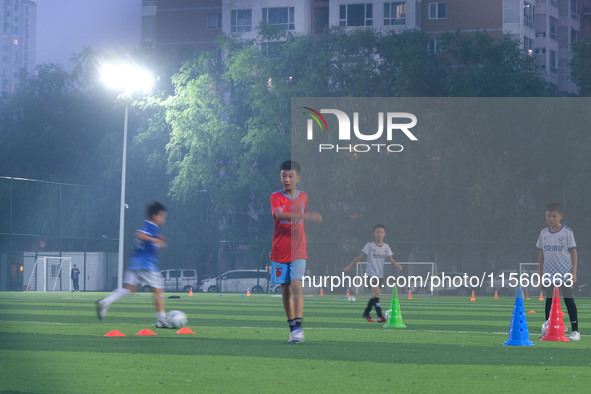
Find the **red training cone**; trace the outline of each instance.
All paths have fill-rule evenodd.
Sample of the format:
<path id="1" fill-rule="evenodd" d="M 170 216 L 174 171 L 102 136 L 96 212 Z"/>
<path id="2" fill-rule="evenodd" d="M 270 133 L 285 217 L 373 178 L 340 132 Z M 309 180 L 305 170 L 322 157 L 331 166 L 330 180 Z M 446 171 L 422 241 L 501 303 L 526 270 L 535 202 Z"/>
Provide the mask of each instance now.
<path id="1" fill-rule="evenodd" d="M 176 332 L 176 334 L 195 334 L 195 332 L 190 329 L 186 327 L 184 327 Z"/>
<path id="2" fill-rule="evenodd" d="M 121 332 L 117 330 L 113 330 L 104 335 L 104 336 L 109 337 L 125 337 L 126 335 Z"/>
<path id="3" fill-rule="evenodd" d="M 408 291 L 408 299 L 411 300 L 413 299 L 410 287 Z"/>
<path id="4" fill-rule="evenodd" d="M 470 301 L 473 301 L 471 302 L 475 301 L 475 294 L 473 289 L 472 292 Z"/>
<path id="5" fill-rule="evenodd" d="M 154 335 L 158 335 L 149 329 L 142 329 L 142 330 L 135 334 L 136 335 L 145 336 Z"/>
<path id="6" fill-rule="evenodd" d="M 555 287 L 553 294 L 551 310 L 545 335 L 539 338 L 543 340 L 568 342 L 569 340 L 565 335 L 565 331 L 566 327 L 564 326 L 561 308 L 560 299 L 560 295 L 558 287 Z"/>

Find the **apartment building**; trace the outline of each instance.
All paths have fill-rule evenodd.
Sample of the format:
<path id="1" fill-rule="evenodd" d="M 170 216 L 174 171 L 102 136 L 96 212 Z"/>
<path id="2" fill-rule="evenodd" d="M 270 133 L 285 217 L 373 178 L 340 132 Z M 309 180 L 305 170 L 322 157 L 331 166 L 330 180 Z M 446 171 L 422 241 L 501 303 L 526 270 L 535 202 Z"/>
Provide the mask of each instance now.
<path id="1" fill-rule="evenodd" d="M 577 93 L 577 86 L 570 80 L 569 57 L 570 44 L 581 36 L 581 27 L 588 29 L 591 18 L 591 0 L 401 0 L 395 1 L 373 0 L 150 0 L 143 0 L 146 13 L 151 9 L 152 15 L 144 15 L 145 25 L 143 36 L 146 42 L 150 36 L 155 44 L 161 46 L 187 45 L 197 48 L 206 46 L 215 47 L 215 36 L 220 32 L 238 35 L 246 39 L 254 39 L 257 34 L 257 28 L 262 22 L 277 26 L 295 34 L 320 33 L 327 27 L 339 26 L 347 28 L 369 28 L 381 31 L 413 29 L 421 30 L 430 36 L 429 49 L 435 53 L 445 52 L 444 34 L 458 31 L 467 34 L 483 31 L 497 37 L 508 34 L 517 39 L 527 55 L 534 56 L 544 78 L 557 93 Z"/>
<path id="2" fill-rule="evenodd" d="M 36 5 L 33 1 L 27 0 L 0 0 L 0 6 L 2 10 L 2 38 L 0 72 L 0 92 L 11 93 L 17 89 L 19 81 L 19 75 L 23 70 L 29 73 L 33 73 L 36 63 Z"/>

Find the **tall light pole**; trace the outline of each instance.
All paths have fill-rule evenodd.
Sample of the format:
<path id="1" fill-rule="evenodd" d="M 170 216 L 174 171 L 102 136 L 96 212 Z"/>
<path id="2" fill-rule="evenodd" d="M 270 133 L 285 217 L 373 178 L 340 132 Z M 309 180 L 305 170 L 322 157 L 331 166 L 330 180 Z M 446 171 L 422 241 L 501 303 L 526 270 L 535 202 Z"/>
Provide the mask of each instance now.
<path id="1" fill-rule="evenodd" d="M 118 256 L 117 287 L 122 288 L 123 270 L 125 210 L 126 208 L 125 198 L 126 190 L 126 167 L 127 145 L 129 101 L 131 97 L 135 92 L 148 93 L 152 87 L 153 79 L 149 72 L 141 68 L 130 65 L 104 65 L 100 71 L 105 84 L 117 90 L 124 97 L 125 103 L 124 126 L 123 138 L 122 161 L 121 188 L 119 233 Z"/>

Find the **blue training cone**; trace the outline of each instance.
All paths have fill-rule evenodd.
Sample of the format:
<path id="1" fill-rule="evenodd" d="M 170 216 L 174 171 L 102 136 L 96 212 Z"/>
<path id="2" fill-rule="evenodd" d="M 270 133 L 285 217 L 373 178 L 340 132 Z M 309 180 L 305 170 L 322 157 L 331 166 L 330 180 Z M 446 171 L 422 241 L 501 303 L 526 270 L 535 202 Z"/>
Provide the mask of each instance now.
<path id="1" fill-rule="evenodd" d="M 520 287 L 517 287 L 513 313 L 511 324 L 507 340 L 502 345 L 517 346 L 534 346 L 535 344 L 529 339 L 529 335 L 524 308 L 523 301 L 522 291 Z"/>

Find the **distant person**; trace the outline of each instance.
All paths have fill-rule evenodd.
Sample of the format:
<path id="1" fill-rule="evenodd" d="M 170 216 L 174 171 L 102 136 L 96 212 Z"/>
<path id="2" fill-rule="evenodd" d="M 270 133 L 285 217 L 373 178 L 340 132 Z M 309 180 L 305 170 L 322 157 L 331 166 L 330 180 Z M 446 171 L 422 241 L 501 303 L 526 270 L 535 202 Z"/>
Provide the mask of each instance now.
<path id="1" fill-rule="evenodd" d="M 72 269 L 71 270 L 71 277 L 73 285 L 73 291 L 75 292 L 79 292 L 79 282 L 80 270 L 78 269 L 76 264 L 74 264 Z"/>
<path id="2" fill-rule="evenodd" d="M 304 335 L 302 327 L 304 304 L 302 285 L 302 278 L 305 272 L 307 256 L 306 239 L 304 228 L 304 221 L 322 222 L 322 216 L 316 212 L 308 212 L 308 197 L 306 193 L 298 189 L 297 186 L 301 179 L 301 166 L 295 161 L 289 160 L 282 163 L 280 167 L 280 180 L 284 189 L 272 193 L 270 197 L 271 208 L 275 223 L 271 256 L 271 284 L 281 284 L 283 305 L 290 331 L 289 343 L 295 343 L 304 342 Z"/>
<path id="3" fill-rule="evenodd" d="M 158 250 L 167 246 L 164 237 L 160 234 L 160 227 L 165 223 L 167 214 L 166 209 L 163 204 L 155 201 L 149 204 L 146 208 L 147 219 L 142 227 L 135 232 L 134 252 L 125 272 L 123 279 L 124 287 L 114 290 L 111 294 L 97 302 L 97 310 L 100 320 L 104 319 L 111 304 L 117 300 L 124 297 L 146 285 L 150 287 L 154 294 L 154 301 L 157 319 L 156 328 L 173 328 L 166 320 L 163 295 L 164 291 L 164 281 L 159 269 L 156 255 Z"/>
<path id="4" fill-rule="evenodd" d="M 395 261 L 391 250 L 388 244 L 384 243 L 384 239 L 386 235 L 385 226 L 377 223 L 374 227 L 374 241 L 366 244 L 359 255 L 348 265 L 342 270 L 346 273 L 356 264 L 364 259 L 367 261 L 366 270 L 367 277 L 374 277 L 378 278 L 377 285 L 375 280 L 373 281 L 374 285 L 370 285 L 371 289 L 372 295 L 363 313 L 362 317 L 371 322 L 375 321 L 370 314 L 372 309 L 375 308 L 377 315 L 377 321 L 382 322 L 386 320 L 383 315 L 379 297 L 384 275 L 384 264 L 386 259 L 400 270 L 402 270 L 402 266 Z"/>
<path id="5" fill-rule="evenodd" d="M 545 322 L 542 327 L 542 337 L 545 333 L 551 309 L 555 279 L 562 282 L 559 288 L 567 308 L 571 324 L 571 334 L 568 338 L 573 341 L 580 341 L 580 335 L 578 328 L 578 312 L 573 296 L 573 286 L 577 278 L 577 267 L 578 259 L 576 245 L 573 232 L 570 228 L 562 224 L 563 212 L 560 203 L 550 203 L 546 209 L 546 221 L 549 226 L 541 230 L 536 246 L 539 250 L 539 273 L 542 280 L 542 286 L 545 290 L 546 299 L 545 310 Z M 570 282 L 567 273 L 573 275 Z"/>

